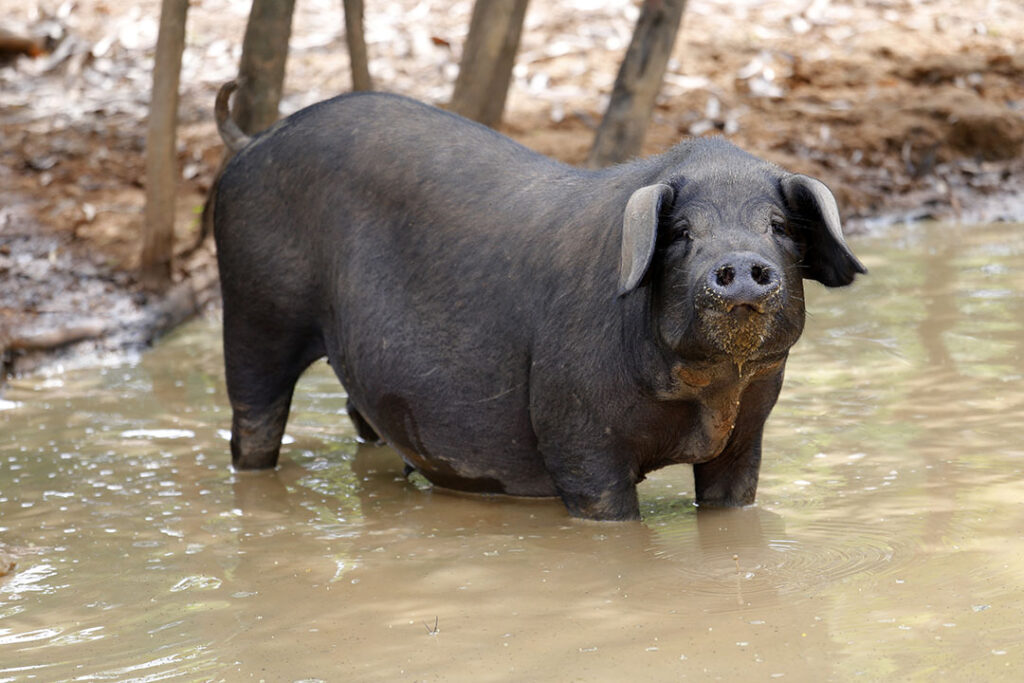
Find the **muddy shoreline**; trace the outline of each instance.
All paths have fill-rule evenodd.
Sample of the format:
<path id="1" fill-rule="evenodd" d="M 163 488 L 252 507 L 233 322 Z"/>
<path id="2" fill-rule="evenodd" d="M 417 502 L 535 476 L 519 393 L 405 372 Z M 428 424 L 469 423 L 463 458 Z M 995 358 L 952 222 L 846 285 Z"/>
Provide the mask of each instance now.
<path id="1" fill-rule="evenodd" d="M 145 350 L 158 338 L 199 314 L 215 315 L 219 296 L 215 259 L 208 245 L 179 265 L 176 281 L 166 293 L 156 294 L 141 288 L 133 274 L 96 264 L 92 256 L 60 234 L 31 230 L 4 234 L 0 258 L 0 272 L 11 286 L 0 294 L 0 387 L 12 376 L 101 363 Z"/>

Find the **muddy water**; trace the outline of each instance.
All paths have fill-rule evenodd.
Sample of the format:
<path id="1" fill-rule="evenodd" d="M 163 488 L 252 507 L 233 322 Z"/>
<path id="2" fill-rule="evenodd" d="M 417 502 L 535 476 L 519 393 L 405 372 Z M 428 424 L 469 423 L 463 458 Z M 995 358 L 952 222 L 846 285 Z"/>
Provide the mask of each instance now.
<path id="1" fill-rule="evenodd" d="M 641 486 L 643 524 L 597 524 L 570 520 L 557 503 L 463 497 L 430 491 L 401 479 L 398 457 L 384 449 L 358 448 L 344 413 L 344 395 L 326 366 L 316 366 L 301 382 L 280 472 L 242 475 L 230 472 L 224 430 L 229 421 L 215 324 L 189 326 L 135 363 L 15 381 L 0 399 L 0 552 L 17 560 L 15 571 L 0 580 L 0 680 L 486 680 L 851 679 L 1016 679 L 1024 659 L 1024 225 L 970 229 L 920 227 L 854 243 L 873 274 L 848 291 L 809 290 L 809 327 L 791 360 L 781 402 L 769 422 L 759 505 L 745 510 L 697 513 L 688 467 L 664 469 Z"/>

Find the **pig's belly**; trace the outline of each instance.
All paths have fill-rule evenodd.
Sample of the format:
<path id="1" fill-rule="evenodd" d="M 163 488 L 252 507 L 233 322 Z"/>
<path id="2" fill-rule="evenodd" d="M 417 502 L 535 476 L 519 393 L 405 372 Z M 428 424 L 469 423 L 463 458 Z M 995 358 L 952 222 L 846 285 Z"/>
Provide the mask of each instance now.
<path id="1" fill-rule="evenodd" d="M 414 467 L 435 485 L 462 491 L 528 496 L 556 496 L 557 492 L 540 454 L 529 417 L 527 388 L 525 384 L 494 388 L 489 392 L 476 383 L 465 386 L 439 378 L 427 387 L 399 382 L 383 383 L 380 392 L 364 391 L 352 396 L 356 405 L 381 437 L 400 453 L 408 464 Z"/>

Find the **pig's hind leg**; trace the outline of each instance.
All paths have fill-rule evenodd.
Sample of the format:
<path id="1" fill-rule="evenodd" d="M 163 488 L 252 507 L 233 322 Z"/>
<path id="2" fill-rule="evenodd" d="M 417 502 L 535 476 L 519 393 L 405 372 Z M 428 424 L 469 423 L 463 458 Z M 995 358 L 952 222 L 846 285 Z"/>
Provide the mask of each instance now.
<path id="1" fill-rule="evenodd" d="M 323 341 L 318 331 L 277 324 L 263 324 L 247 315 L 232 315 L 225 300 L 224 348 L 227 390 L 233 413 L 231 442 L 232 464 L 236 469 L 264 469 L 276 466 L 295 385 L 302 372 L 313 362 L 324 355 Z"/>

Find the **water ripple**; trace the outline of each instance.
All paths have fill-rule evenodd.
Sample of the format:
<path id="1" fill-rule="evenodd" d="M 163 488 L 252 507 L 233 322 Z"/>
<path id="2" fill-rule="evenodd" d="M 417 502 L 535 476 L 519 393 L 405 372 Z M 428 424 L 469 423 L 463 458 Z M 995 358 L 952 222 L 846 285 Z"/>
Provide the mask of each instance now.
<path id="1" fill-rule="evenodd" d="M 726 603 L 730 608 L 795 593 L 807 594 L 854 576 L 894 570 L 900 554 L 889 530 L 841 522 L 820 521 L 787 533 L 778 516 L 758 510 L 752 519 L 722 515 L 696 525 L 680 526 L 662 532 L 657 555 L 673 562 L 686 592 L 697 595 L 741 598 L 735 602 Z"/>

